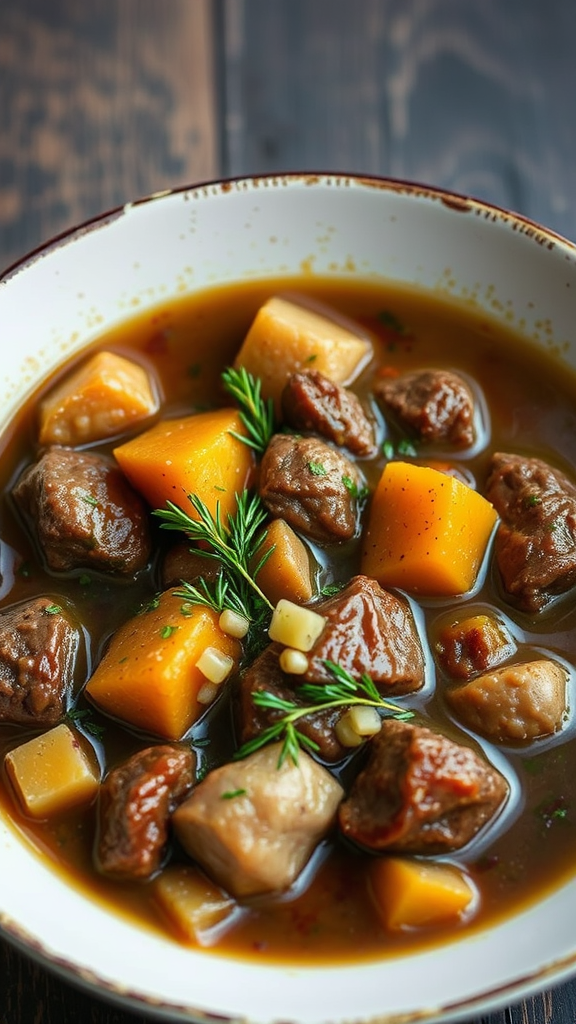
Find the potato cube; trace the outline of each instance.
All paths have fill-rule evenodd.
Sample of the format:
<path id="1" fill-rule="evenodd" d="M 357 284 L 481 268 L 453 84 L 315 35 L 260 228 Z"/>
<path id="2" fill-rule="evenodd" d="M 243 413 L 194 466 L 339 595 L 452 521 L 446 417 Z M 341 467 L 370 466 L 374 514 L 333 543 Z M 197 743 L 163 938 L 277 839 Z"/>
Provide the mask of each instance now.
<path id="1" fill-rule="evenodd" d="M 197 696 L 206 679 L 197 664 L 207 647 L 213 647 L 237 663 L 241 652 L 240 642 L 222 632 L 218 624 L 218 613 L 207 607 L 188 605 L 171 591 L 164 591 L 149 609 L 130 619 L 116 631 L 106 652 L 86 686 L 86 695 L 106 713 L 150 734 L 173 740 L 179 740 L 205 709 Z"/>
<path id="2" fill-rule="evenodd" d="M 213 944 L 219 936 L 227 919 L 231 918 L 236 906 L 235 901 L 193 867 L 175 865 L 164 870 L 154 883 L 154 896 L 162 912 L 168 919 L 179 936 L 205 947 Z"/>
<path id="3" fill-rule="evenodd" d="M 326 624 L 326 619 L 318 613 L 311 609 L 300 606 L 286 599 L 281 599 L 275 607 L 269 629 L 269 636 L 271 640 L 276 641 L 302 652 L 310 651 L 322 633 Z"/>
<path id="4" fill-rule="evenodd" d="M 288 378 L 293 372 L 312 367 L 336 383 L 347 384 L 355 378 L 370 357 L 372 349 L 370 341 L 359 333 L 355 333 L 342 323 L 309 308 L 278 297 L 272 297 L 260 308 L 246 336 L 236 359 L 235 366 L 244 368 L 262 381 L 262 397 L 273 399 L 278 413 L 280 409 L 280 396 Z"/>
<path id="5" fill-rule="evenodd" d="M 41 444 L 79 445 L 117 435 L 156 412 L 159 406 L 158 396 L 144 367 L 130 359 L 111 352 L 99 352 L 85 362 L 75 371 L 52 389 L 41 403 L 39 440 Z"/>
<path id="6" fill-rule="evenodd" d="M 85 743 L 74 729 L 63 723 L 49 731 L 28 741 L 9 752 L 5 759 L 5 767 L 14 789 L 26 813 L 36 819 L 46 818 L 79 804 L 88 802 L 94 797 L 99 786 L 100 775 L 95 756 L 90 757 Z"/>
<path id="7" fill-rule="evenodd" d="M 385 927 L 393 931 L 423 927 L 455 921 L 472 908 L 477 899 L 477 893 L 470 879 L 457 866 L 441 863 L 427 863 L 406 858 L 389 856 L 373 861 L 370 870 L 370 886 L 377 910 Z"/>

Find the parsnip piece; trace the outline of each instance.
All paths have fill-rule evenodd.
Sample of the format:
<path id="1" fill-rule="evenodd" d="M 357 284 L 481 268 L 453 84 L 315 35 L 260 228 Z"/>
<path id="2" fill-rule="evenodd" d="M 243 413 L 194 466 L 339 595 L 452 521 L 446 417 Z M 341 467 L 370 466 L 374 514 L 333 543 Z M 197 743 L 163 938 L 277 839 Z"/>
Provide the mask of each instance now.
<path id="1" fill-rule="evenodd" d="M 50 392 L 40 405 L 40 418 L 39 439 L 41 444 L 79 445 L 119 434 L 157 411 L 159 403 L 149 375 L 143 367 L 132 360 L 111 352 L 99 352 L 89 359 Z"/>
<path id="2" fill-rule="evenodd" d="M 312 368 L 336 383 L 347 384 L 355 378 L 371 355 L 371 344 L 367 338 L 354 333 L 341 323 L 283 298 L 273 297 L 260 308 L 250 328 L 236 359 L 235 366 L 244 368 L 261 380 L 263 397 L 272 398 L 279 414 L 281 392 L 289 377 L 295 371 Z"/>
<path id="3" fill-rule="evenodd" d="M 277 604 L 274 610 L 268 633 L 271 640 L 281 642 L 285 647 L 290 647 L 302 652 L 310 651 L 321 634 L 326 624 L 326 619 L 311 609 L 300 606 L 288 600 L 282 599 Z"/>
<path id="4" fill-rule="evenodd" d="M 306 603 L 312 596 L 312 582 L 309 556 L 306 547 L 292 528 L 282 519 L 274 519 L 266 528 L 266 536 L 254 555 L 251 565 L 253 571 L 269 550 L 271 552 L 257 574 L 257 583 L 274 606 L 283 598 L 298 603 Z"/>
<path id="5" fill-rule="evenodd" d="M 476 892 L 470 879 L 455 866 L 439 863 L 426 863 L 406 858 L 390 856 L 375 860 L 370 867 L 370 884 L 376 907 L 385 927 L 393 931 L 423 927 L 456 920 L 471 908 L 476 899 Z"/>
<path id="6" fill-rule="evenodd" d="M 236 906 L 234 901 L 193 867 L 175 865 L 164 870 L 153 883 L 155 900 L 164 914 L 172 924 L 179 936 L 204 947 L 212 945 L 220 935 L 227 918 L 231 918 Z"/>
<path id="7" fill-rule="evenodd" d="M 100 780 L 96 758 L 91 758 L 77 732 L 66 724 L 62 723 L 49 731 L 28 741 L 9 752 L 5 759 L 5 768 L 17 795 L 26 813 L 35 819 L 43 819 L 77 805 L 88 802 L 95 796 Z"/>

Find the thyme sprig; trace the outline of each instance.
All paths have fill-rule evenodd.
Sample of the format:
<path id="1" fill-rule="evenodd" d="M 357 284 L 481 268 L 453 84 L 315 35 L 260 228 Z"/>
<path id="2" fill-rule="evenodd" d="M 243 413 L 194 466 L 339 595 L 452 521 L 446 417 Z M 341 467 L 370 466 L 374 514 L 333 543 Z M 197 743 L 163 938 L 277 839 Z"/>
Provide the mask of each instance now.
<path id="1" fill-rule="evenodd" d="M 295 723 L 303 717 L 340 707 L 347 707 L 361 705 L 374 707 L 385 712 L 385 716 L 399 720 L 407 720 L 413 717 L 413 712 L 384 699 L 371 678 L 365 673 L 357 680 L 341 666 L 327 660 L 323 663 L 334 678 L 333 682 L 300 685 L 296 689 L 296 694 L 309 702 L 304 705 L 282 698 L 269 691 L 260 691 L 253 694 L 252 699 L 256 706 L 281 713 L 282 717 L 275 723 L 241 746 L 235 754 L 235 759 L 241 759 L 273 741 L 283 740 L 278 761 L 279 768 L 288 757 L 297 765 L 300 747 L 314 752 L 319 750 L 318 744 L 298 730 Z"/>
<path id="2" fill-rule="evenodd" d="M 225 389 L 234 399 L 239 407 L 239 416 L 249 436 L 233 431 L 229 432 L 236 438 L 255 450 L 259 454 L 263 454 L 275 430 L 273 401 L 269 398 L 266 402 L 261 395 L 261 381 L 244 368 L 228 368 L 222 372 L 221 378 Z"/>
<path id="3" fill-rule="evenodd" d="M 218 561 L 221 569 L 213 585 L 201 578 L 197 585 L 185 584 L 179 595 L 191 602 L 211 607 L 220 612 L 226 608 L 240 612 L 251 622 L 261 622 L 264 610 L 272 611 L 273 606 L 256 582 L 257 573 L 272 552 L 273 546 L 268 547 L 254 569 L 250 569 L 267 535 L 261 529 L 268 515 L 257 493 L 246 491 L 236 495 L 236 513 L 227 515 L 227 524 L 223 521 L 220 504 L 217 501 L 214 516 L 198 495 L 188 495 L 189 500 L 198 518 L 194 518 L 178 506 L 168 501 L 166 509 L 155 510 L 153 514 L 161 520 L 160 528 L 183 532 L 191 541 L 208 545 L 197 549 L 201 556 Z"/>

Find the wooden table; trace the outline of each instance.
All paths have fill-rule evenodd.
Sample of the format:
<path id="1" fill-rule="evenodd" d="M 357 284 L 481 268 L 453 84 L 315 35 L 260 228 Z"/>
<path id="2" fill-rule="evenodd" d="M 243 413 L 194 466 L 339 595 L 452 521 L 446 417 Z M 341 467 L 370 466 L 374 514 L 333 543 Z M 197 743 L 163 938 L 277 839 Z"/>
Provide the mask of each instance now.
<path id="1" fill-rule="evenodd" d="M 215 177 L 297 169 L 366 172 L 416 180 L 464 192 L 516 210 L 576 241 L 576 5 L 564 0 L 282 0 L 96 0 L 0 0 L 0 270 L 54 234 L 90 216 L 146 193 Z M 0 1024 L 134 1024 L 147 1020 L 80 991 L 46 971 L 5 943 L 0 941 Z M 563 1024 L 576 1018 L 576 981 L 481 1020 L 496 1024 Z"/>

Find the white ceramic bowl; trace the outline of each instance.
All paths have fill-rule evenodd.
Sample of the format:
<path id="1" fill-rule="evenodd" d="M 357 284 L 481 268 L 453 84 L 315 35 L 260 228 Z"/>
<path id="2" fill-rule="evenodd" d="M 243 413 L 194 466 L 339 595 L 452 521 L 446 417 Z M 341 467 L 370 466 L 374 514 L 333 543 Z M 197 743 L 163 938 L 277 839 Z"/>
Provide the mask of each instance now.
<path id="1" fill-rule="evenodd" d="M 576 371 L 576 249 L 568 242 L 519 217 L 475 201 L 403 183 L 352 177 L 292 175 L 203 185 L 143 200 L 74 230 L 18 264 L 0 280 L 0 335 L 3 341 L 0 380 L 1 427 L 46 372 L 116 321 L 164 299 L 220 282 L 299 273 L 381 278 L 467 299 L 525 333 L 531 344 L 556 350 L 559 358 Z M 494 1009 L 568 976 L 576 966 L 576 879 L 525 912 L 490 929 L 432 951 L 349 968 L 286 968 L 242 963 L 178 947 L 111 915 L 55 876 L 0 817 L 0 924 L 11 938 L 67 976 L 142 1010 L 149 1007 L 170 1018 L 244 1020 L 261 1024 L 283 1021 L 290 1024 L 451 1019 Z"/>

